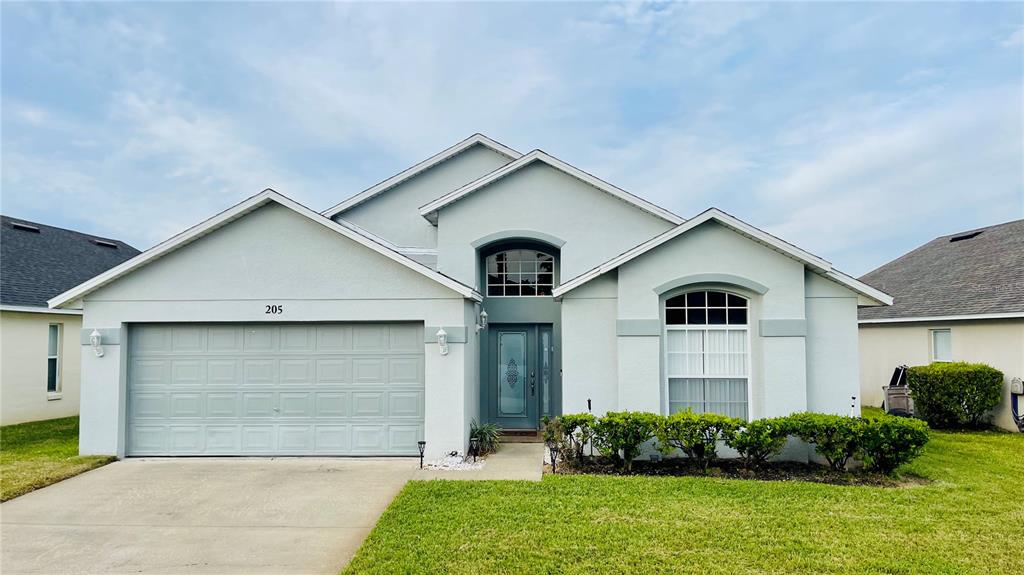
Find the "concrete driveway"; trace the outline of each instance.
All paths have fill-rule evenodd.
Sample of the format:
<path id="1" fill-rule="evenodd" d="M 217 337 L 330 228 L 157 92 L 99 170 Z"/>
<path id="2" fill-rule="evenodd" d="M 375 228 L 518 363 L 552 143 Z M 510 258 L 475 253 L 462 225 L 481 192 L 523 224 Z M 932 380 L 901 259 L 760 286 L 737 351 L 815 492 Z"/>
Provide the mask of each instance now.
<path id="1" fill-rule="evenodd" d="M 119 461 L 0 505 L 0 570 L 6 575 L 29 573 L 337 573 L 351 558 L 382 512 L 409 478 L 414 476 L 418 463 L 415 459 L 280 459 L 206 458 L 202 459 L 148 459 Z"/>

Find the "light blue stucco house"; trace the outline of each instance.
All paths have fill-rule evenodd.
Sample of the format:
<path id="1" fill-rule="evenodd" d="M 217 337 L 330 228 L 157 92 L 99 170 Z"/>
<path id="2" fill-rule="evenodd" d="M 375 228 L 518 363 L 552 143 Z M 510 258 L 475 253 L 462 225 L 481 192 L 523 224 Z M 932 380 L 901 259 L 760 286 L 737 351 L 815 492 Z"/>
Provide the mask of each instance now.
<path id="1" fill-rule="evenodd" d="M 582 411 L 643 410 L 666 413 L 687 408 L 753 419 L 807 410 L 845 414 L 859 405 L 857 308 L 891 304 L 891 297 L 834 269 L 831 263 L 713 208 L 687 220 L 538 150 L 523 154 L 477 134 L 319 214 L 272 190 L 264 191 L 48 302 L 52 307 L 82 309 L 81 451 L 88 454 L 145 455 L 413 455 L 424 439 L 428 457 L 465 449 L 471 419 L 495 422 L 507 429 L 536 429 L 543 415 Z"/>

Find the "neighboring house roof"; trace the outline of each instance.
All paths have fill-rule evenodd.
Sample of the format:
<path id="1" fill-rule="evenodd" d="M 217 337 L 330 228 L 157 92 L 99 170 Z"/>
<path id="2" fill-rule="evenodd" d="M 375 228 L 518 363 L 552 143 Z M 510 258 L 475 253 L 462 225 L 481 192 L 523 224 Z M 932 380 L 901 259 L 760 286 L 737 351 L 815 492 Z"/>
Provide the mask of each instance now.
<path id="1" fill-rule="evenodd" d="M 48 304 L 53 308 L 66 306 L 93 291 L 198 239 L 270 202 L 275 202 L 392 260 L 455 291 L 464 297 L 482 302 L 482 296 L 472 288 L 438 272 L 348 227 L 341 225 L 271 189 L 267 189 L 144 252 L 116 267 L 49 300 Z"/>
<path id="2" fill-rule="evenodd" d="M 138 250 L 121 241 L 0 215 L 0 306 L 7 311 L 46 311 L 48 299 L 105 271 L 138 254 Z"/>
<path id="3" fill-rule="evenodd" d="M 892 297 L 833 268 L 831 263 L 782 240 L 715 208 L 710 208 L 697 216 L 675 227 L 564 283 L 553 290 L 553 296 L 558 297 L 644 254 L 708 221 L 713 220 L 751 239 L 802 263 L 820 275 L 844 286 L 878 304 L 887 305 L 892 304 Z"/>
<path id="4" fill-rule="evenodd" d="M 437 211 L 536 162 L 541 162 L 651 214 L 677 225 L 686 220 L 669 211 L 617 187 L 558 159 L 540 150 L 534 150 L 512 162 L 485 175 L 420 207 L 420 214 L 436 225 Z"/>
<path id="5" fill-rule="evenodd" d="M 404 182 L 452 158 L 476 145 L 481 145 L 513 160 L 520 158 L 521 153 L 481 134 L 477 133 L 462 141 L 415 165 L 357 194 L 322 212 L 324 216 L 331 218 L 399 185 Z"/>
<path id="6" fill-rule="evenodd" d="M 882 309 L 864 309 L 859 312 L 860 323 L 1011 317 L 1024 317 L 1024 219 L 939 237 L 859 278 L 895 296 L 895 305 Z"/>

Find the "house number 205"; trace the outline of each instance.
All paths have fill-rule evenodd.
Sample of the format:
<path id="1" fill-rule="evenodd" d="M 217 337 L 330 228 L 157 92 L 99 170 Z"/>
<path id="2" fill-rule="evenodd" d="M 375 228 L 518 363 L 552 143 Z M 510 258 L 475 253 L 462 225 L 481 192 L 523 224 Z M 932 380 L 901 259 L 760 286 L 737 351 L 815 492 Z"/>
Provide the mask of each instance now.
<path id="1" fill-rule="evenodd" d="M 275 315 L 283 313 L 283 305 L 265 305 L 265 314 L 270 314 Z"/>

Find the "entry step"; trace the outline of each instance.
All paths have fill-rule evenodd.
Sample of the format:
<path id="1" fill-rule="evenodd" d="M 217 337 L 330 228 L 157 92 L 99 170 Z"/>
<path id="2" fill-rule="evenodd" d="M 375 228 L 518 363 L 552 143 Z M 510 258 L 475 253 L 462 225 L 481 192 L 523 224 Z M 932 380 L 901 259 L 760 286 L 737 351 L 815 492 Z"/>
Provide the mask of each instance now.
<path id="1" fill-rule="evenodd" d="M 501 443 L 543 443 L 543 438 L 542 432 L 538 430 L 522 429 L 502 429 Z"/>

